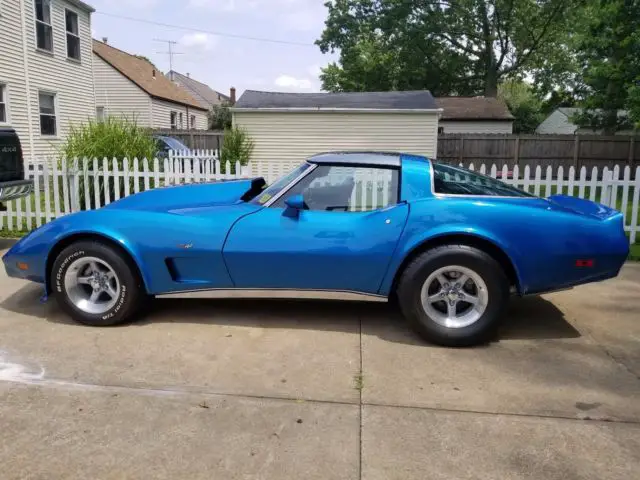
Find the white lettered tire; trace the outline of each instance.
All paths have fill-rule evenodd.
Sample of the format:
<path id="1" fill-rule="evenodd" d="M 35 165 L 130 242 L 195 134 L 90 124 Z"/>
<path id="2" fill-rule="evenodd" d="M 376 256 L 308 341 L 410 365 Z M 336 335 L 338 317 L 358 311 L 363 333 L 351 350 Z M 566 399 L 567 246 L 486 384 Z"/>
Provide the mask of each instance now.
<path id="1" fill-rule="evenodd" d="M 144 289 L 136 270 L 126 255 L 118 249 L 100 241 L 82 240 L 67 246 L 55 259 L 51 272 L 50 283 L 53 293 L 62 309 L 78 322 L 93 326 L 107 326 L 122 323 L 131 319 L 138 310 L 144 296 Z"/>

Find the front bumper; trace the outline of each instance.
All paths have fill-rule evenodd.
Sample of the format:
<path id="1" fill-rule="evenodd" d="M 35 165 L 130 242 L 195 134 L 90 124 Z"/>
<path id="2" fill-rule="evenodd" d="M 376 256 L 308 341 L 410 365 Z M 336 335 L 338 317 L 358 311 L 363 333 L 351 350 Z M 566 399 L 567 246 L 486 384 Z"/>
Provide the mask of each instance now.
<path id="1" fill-rule="evenodd" d="M 0 185 L 0 202 L 4 201 L 8 201 L 23 197 L 28 195 L 32 193 L 33 189 L 33 180 L 17 180 L 19 181 L 1 182 Z"/>

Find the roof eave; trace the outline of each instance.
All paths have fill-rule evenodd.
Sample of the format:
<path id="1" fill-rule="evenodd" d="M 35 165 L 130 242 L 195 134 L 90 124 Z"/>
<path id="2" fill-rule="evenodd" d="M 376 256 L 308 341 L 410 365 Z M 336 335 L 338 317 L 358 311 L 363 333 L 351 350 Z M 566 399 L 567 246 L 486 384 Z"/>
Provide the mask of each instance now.
<path id="1" fill-rule="evenodd" d="M 149 93 L 147 90 L 143 89 L 150 97 L 159 100 L 175 104 L 180 105 L 194 109 L 196 109 L 207 112 L 210 110 L 202 106 L 198 106 L 178 101 Z"/>
<path id="2" fill-rule="evenodd" d="M 440 114 L 444 111 L 441 109 L 393 109 L 373 108 L 369 109 L 365 108 L 340 108 L 308 107 L 233 107 L 229 109 L 233 112 L 251 112 L 255 113 L 262 112 L 302 113 L 309 112 L 358 113 L 397 113 L 410 114 L 431 113 Z"/>
<path id="3" fill-rule="evenodd" d="M 502 122 L 510 121 L 514 121 L 516 117 L 443 117 L 439 120 L 444 121 L 462 121 L 466 122 L 475 121 L 504 121 Z"/>
<path id="4" fill-rule="evenodd" d="M 96 11 L 95 8 L 80 0 L 67 0 L 68 2 L 69 3 L 90 13 L 94 13 Z"/>

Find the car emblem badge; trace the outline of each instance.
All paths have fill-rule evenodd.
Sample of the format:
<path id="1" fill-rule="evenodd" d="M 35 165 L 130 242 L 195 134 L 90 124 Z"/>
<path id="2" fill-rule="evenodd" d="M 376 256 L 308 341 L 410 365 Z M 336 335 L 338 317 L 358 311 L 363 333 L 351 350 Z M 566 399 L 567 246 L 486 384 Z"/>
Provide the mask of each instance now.
<path id="1" fill-rule="evenodd" d="M 178 247 L 184 249 L 191 249 L 193 247 L 193 243 L 186 243 L 184 244 L 178 244 Z"/>

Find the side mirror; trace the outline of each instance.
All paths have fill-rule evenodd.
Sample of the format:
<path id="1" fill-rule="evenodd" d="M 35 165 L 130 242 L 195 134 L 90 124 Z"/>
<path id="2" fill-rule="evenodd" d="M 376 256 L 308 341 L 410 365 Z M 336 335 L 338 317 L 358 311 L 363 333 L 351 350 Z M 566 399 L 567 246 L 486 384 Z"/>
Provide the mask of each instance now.
<path id="1" fill-rule="evenodd" d="M 305 205 L 303 196 L 300 194 L 296 194 L 286 199 L 285 203 L 287 207 L 282 215 L 293 218 L 298 218 L 300 211 L 303 210 Z"/>
<path id="2" fill-rule="evenodd" d="M 290 197 L 285 200 L 285 204 L 289 207 L 293 209 L 299 210 L 303 210 L 304 208 L 304 200 L 302 195 L 301 194 L 297 194 Z"/>

